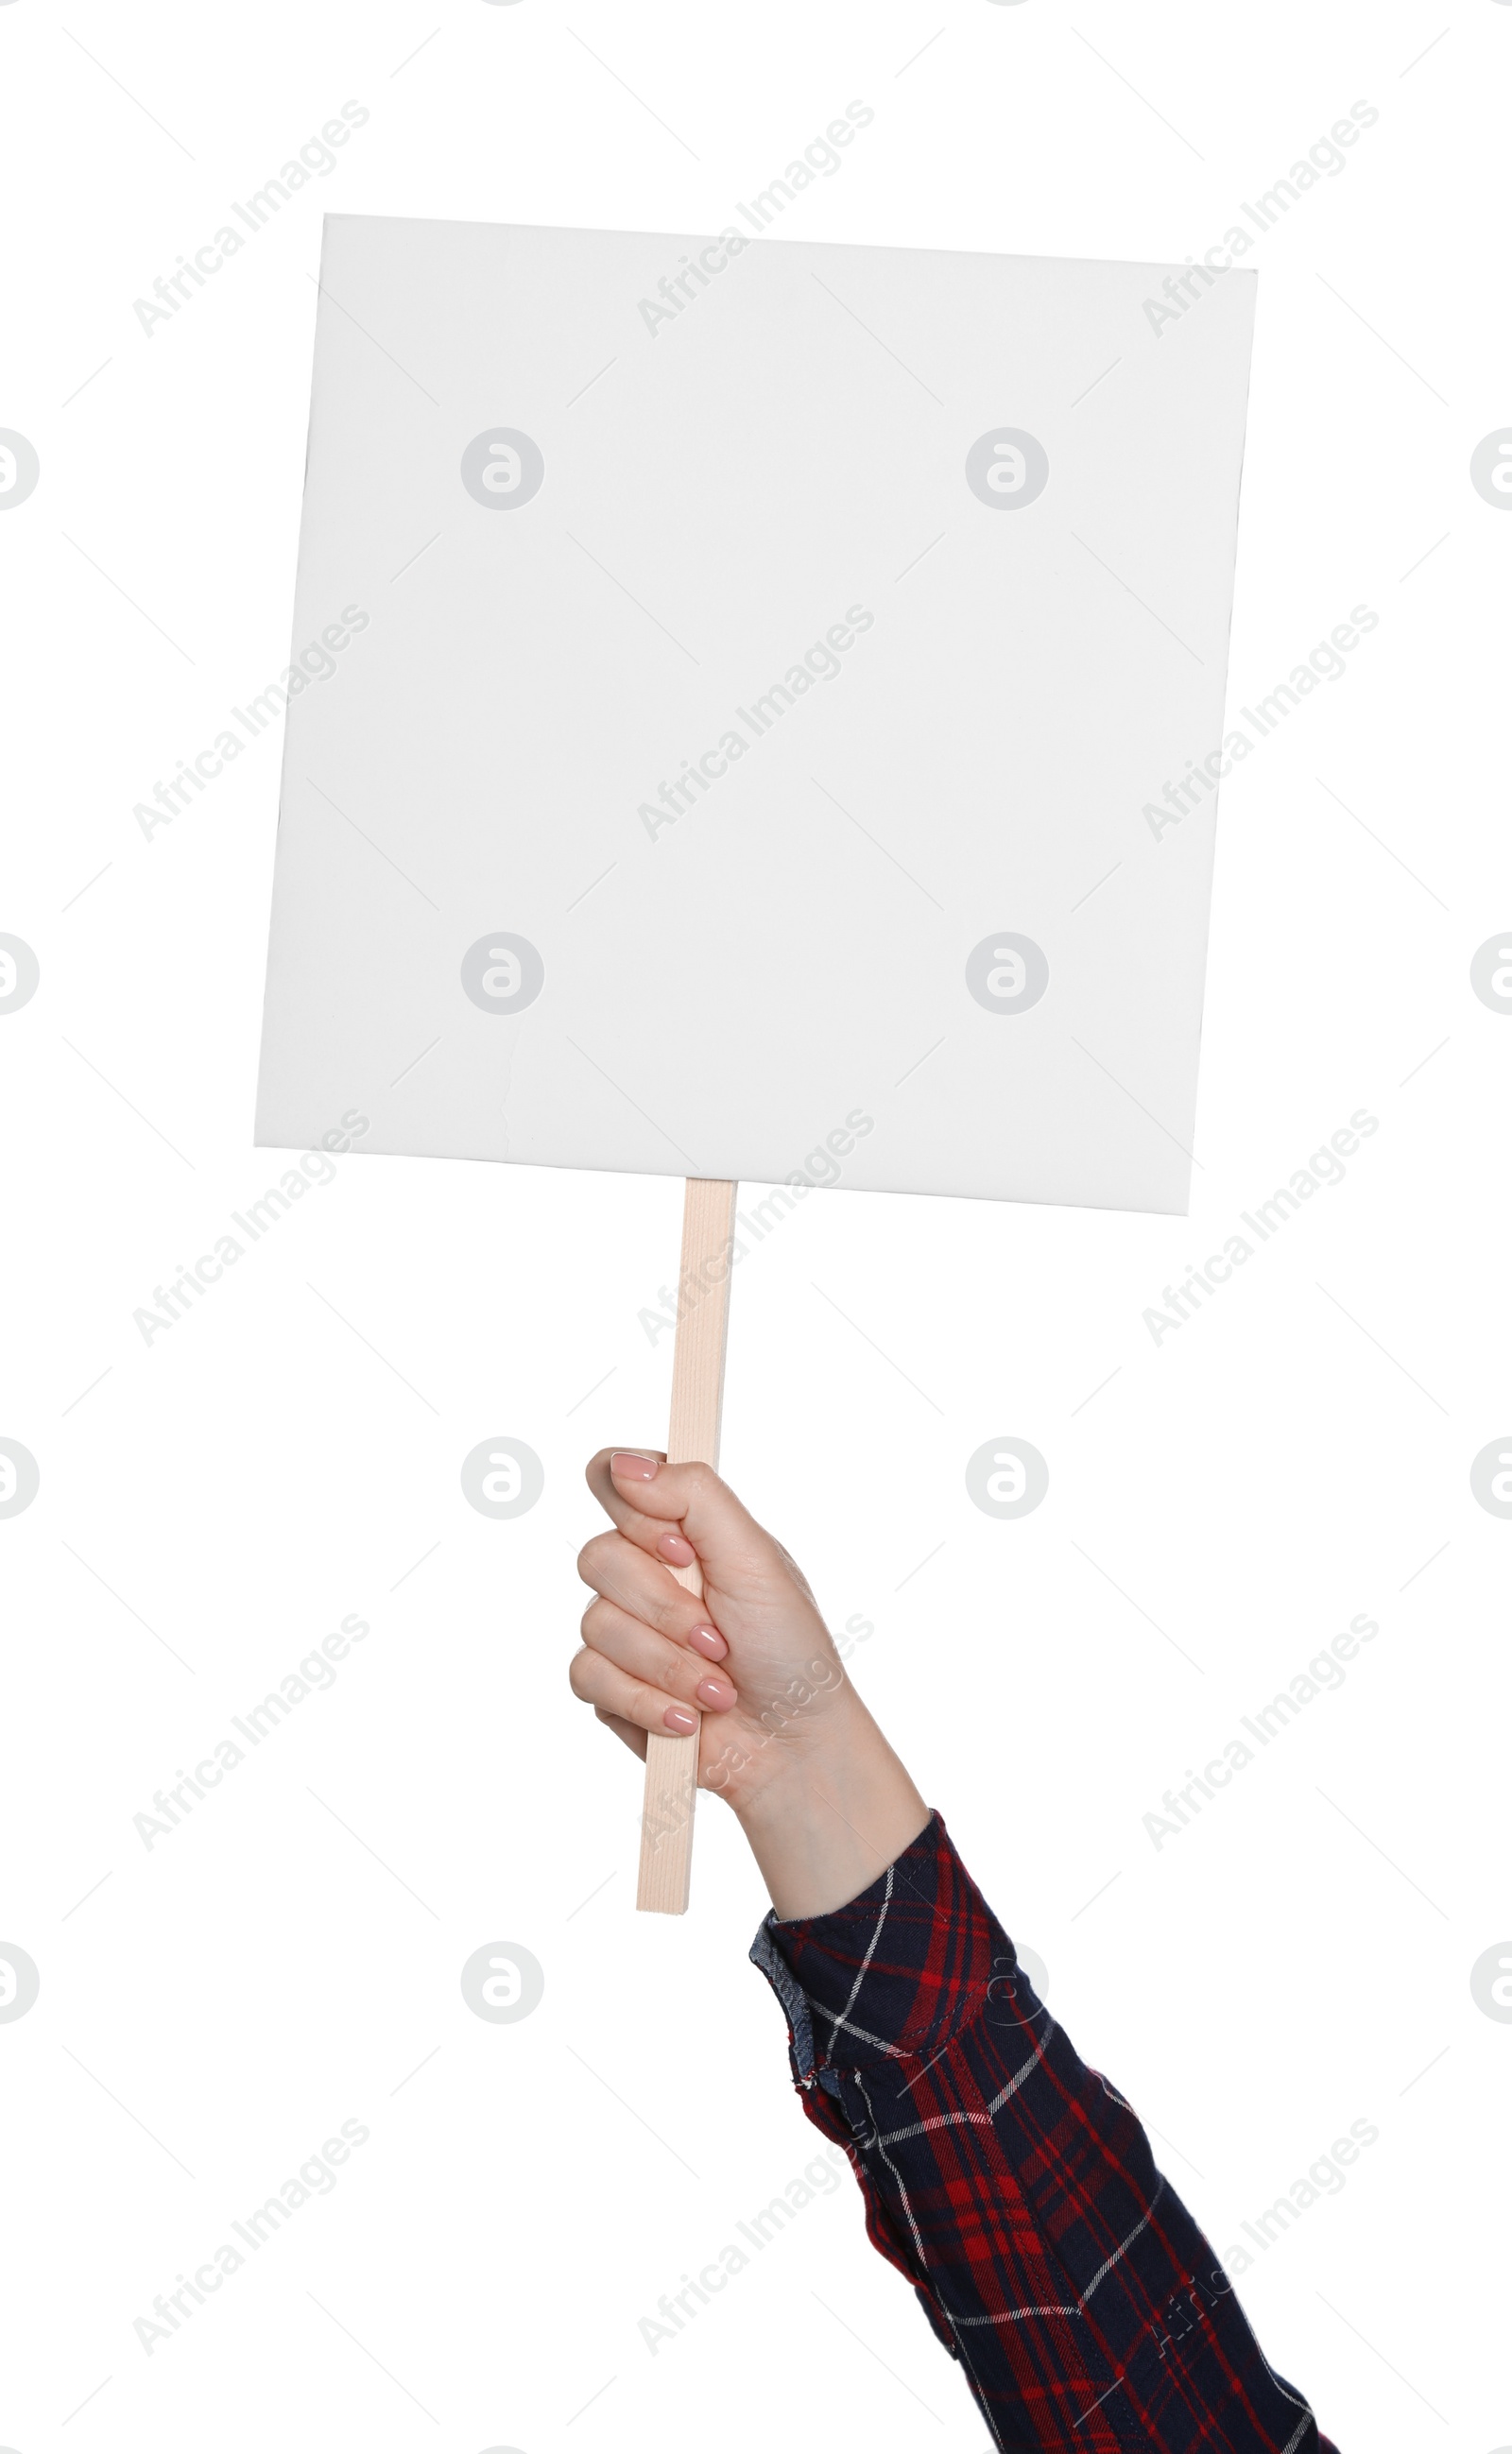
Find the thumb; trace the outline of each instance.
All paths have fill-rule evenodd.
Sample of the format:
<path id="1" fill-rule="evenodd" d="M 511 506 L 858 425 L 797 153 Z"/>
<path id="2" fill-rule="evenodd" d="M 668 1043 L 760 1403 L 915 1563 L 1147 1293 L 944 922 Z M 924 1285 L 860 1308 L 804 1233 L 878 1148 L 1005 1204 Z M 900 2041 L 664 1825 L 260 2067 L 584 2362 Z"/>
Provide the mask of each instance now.
<path id="1" fill-rule="evenodd" d="M 710 1465 L 696 1461 L 671 1463 L 637 1453 L 615 1450 L 595 1459 L 588 1478 L 622 1533 L 656 1558 L 669 1560 L 668 1536 L 679 1534 L 710 1575 L 725 1586 L 751 1575 L 770 1574 L 782 1559 L 778 1547 Z"/>

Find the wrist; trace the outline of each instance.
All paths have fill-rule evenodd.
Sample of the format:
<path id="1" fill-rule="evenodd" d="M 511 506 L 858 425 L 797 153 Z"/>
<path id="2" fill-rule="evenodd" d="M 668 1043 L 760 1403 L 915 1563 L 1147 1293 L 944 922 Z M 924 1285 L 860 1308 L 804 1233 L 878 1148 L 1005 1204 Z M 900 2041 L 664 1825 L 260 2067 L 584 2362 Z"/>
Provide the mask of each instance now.
<path id="1" fill-rule="evenodd" d="M 785 1745 L 768 1776 L 730 1800 L 762 1872 L 777 1916 L 784 1921 L 831 1913 L 868 1888 L 924 1828 L 930 1815 L 919 1791 L 855 1690 L 847 1684 L 799 1745 Z"/>

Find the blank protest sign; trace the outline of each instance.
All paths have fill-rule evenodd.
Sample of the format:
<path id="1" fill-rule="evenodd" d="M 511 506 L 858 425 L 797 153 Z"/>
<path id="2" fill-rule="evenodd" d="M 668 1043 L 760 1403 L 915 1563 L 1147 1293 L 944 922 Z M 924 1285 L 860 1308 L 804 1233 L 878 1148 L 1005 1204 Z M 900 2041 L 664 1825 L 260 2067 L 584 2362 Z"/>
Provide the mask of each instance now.
<path id="1" fill-rule="evenodd" d="M 844 1185 L 1172 1212 L 1187 1205 L 1212 857 L 1212 796 L 1157 835 L 1140 812 L 1220 744 L 1254 276 L 1217 275 L 1189 313 L 1157 329 L 1145 310 L 1167 267 L 339 216 L 326 222 L 294 627 L 296 645 L 343 634 L 290 699 L 257 1120 L 260 1143 L 314 1144 L 354 1105 L 371 1120 L 362 1149 L 778 1182 L 835 1135 Z"/>

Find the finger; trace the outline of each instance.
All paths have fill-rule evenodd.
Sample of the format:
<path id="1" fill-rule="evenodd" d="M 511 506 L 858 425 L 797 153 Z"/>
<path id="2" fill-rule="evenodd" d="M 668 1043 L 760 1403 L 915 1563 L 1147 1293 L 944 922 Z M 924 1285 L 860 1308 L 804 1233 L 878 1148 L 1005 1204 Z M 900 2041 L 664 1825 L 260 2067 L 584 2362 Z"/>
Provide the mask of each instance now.
<path id="1" fill-rule="evenodd" d="M 736 1686 L 725 1673 L 712 1670 L 705 1659 L 663 1637 L 614 1602 L 601 1598 L 589 1604 L 580 1623 L 585 1643 L 647 1685 L 658 1688 L 666 1699 L 696 1708 L 723 1714 L 734 1707 L 737 1700 Z"/>
<path id="2" fill-rule="evenodd" d="M 639 1506 L 640 1486 L 666 1467 L 665 1453 L 646 1451 L 602 1451 L 589 1461 L 585 1479 L 619 1530 L 642 1550 L 677 1567 L 688 1567 L 696 1556 L 680 1529 L 666 1522 L 665 1513 L 648 1512 Z M 612 1470 L 612 1461 L 621 1469 L 617 1478 Z"/>
<path id="3" fill-rule="evenodd" d="M 669 1701 L 665 1694 L 632 1676 L 594 1649 L 586 1647 L 572 1659 L 569 1682 L 579 1699 L 648 1734 L 695 1735 L 700 1725 L 697 1712 L 684 1705 Z"/>
<path id="4" fill-rule="evenodd" d="M 626 1538 L 675 1567 L 685 1567 L 699 1559 L 721 1582 L 781 1564 L 777 1546 L 710 1466 L 696 1462 L 670 1464 L 654 1453 L 619 1450 L 599 1452 L 586 1469 L 589 1485 Z"/>
<path id="5" fill-rule="evenodd" d="M 628 1538 L 615 1531 L 595 1537 L 578 1555 L 577 1571 L 586 1584 L 676 1644 L 690 1647 L 706 1660 L 722 1660 L 729 1649 L 722 1635 L 713 1624 L 700 1601 L 677 1580 L 669 1567 L 649 1557 Z"/>
<path id="6" fill-rule="evenodd" d="M 642 1761 L 646 1759 L 648 1743 L 647 1734 L 602 1707 L 595 1707 L 595 1716 L 606 1727 L 614 1731 Z"/>

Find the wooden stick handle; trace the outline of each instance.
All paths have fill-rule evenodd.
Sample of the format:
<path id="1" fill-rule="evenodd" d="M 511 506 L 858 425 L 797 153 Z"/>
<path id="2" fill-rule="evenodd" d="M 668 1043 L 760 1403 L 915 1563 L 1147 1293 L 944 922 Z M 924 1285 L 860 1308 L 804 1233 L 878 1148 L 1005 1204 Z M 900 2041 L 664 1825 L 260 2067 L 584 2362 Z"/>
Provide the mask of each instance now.
<path id="1" fill-rule="evenodd" d="M 667 1461 L 703 1461 L 717 1468 L 736 1185 L 727 1180 L 687 1179 Z M 636 1909 L 680 1915 L 688 1909 L 699 1739 L 654 1733 L 648 1739 Z M 693 1594 L 702 1596 L 697 1564 L 673 1572 Z"/>

